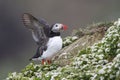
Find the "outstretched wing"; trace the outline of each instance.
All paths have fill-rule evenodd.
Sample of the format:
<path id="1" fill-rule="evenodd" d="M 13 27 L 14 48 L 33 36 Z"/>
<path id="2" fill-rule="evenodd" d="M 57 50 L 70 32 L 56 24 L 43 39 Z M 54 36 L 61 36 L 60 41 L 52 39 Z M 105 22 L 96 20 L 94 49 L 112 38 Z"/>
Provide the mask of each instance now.
<path id="1" fill-rule="evenodd" d="M 35 42 L 39 45 L 39 47 L 45 46 L 43 45 L 47 45 L 45 44 L 47 43 L 49 34 L 50 28 L 47 22 L 43 19 L 41 19 L 39 20 L 34 17 L 30 14 L 28 13 L 24 13 L 22 17 L 23 22 L 26 27 L 27 28 L 31 30 L 32 32 L 33 40 L 34 38 Z"/>

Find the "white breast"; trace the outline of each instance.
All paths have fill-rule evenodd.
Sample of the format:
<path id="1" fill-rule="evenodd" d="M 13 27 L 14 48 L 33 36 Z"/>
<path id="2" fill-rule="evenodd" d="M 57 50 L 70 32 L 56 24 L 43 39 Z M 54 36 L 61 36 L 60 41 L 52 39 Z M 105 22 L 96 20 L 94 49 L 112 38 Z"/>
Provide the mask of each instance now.
<path id="1" fill-rule="evenodd" d="M 42 53 L 44 54 L 40 57 L 47 59 L 49 59 L 53 58 L 62 47 L 62 38 L 59 36 L 55 36 L 57 37 L 50 38 L 47 45 L 48 47 L 46 51 Z"/>

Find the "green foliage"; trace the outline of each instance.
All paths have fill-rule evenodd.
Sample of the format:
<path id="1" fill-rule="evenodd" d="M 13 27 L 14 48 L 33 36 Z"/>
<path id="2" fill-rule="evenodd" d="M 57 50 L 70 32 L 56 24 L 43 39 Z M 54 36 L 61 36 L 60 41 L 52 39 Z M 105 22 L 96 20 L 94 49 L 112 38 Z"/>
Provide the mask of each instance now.
<path id="1" fill-rule="evenodd" d="M 63 39 L 63 47 L 67 46 L 71 44 L 79 38 L 76 36 L 69 37 L 71 36 L 69 36 Z"/>
<path id="2" fill-rule="evenodd" d="M 55 64 L 47 65 L 39 65 L 31 63 L 30 64 L 26 66 L 26 68 L 22 70 L 23 71 L 19 73 L 15 72 L 9 74 L 7 78 L 7 80 L 120 80 L 120 18 L 118 21 L 114 22 L 114 23 L 107 31 L 104 37 L 100 42 L 96 43 L 92 46 L 85 49 L 79 51 L 77 56 L 73 57 L 71 61 L 72 61 L 70 65 L 67 65 L 62 67 Z M 66 38 L 69 39 L 71 41 L 72 38 L 70 37 Z M 66 41 L 65 39 L 64 41 Z"/>
<path id="3" fill-rule="evenodd" d="M 82 55 L 83 54 L 90 54 L 91 52 L 91 48 L 87 47 L 89 48 L 87 48 L 80 50 L 78 56 Z"/>

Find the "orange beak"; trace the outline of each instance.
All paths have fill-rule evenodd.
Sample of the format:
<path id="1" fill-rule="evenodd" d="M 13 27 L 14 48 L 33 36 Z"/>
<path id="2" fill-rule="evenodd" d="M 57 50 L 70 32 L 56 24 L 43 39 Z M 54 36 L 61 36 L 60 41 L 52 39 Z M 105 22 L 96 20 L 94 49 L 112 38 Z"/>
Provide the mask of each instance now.
<path id="1" fill-rule="evenodd" d="M 67 30 L 68 27 L 65 25 L 64 24 L 62 28 L 64 29 L 62 30 Z"/>

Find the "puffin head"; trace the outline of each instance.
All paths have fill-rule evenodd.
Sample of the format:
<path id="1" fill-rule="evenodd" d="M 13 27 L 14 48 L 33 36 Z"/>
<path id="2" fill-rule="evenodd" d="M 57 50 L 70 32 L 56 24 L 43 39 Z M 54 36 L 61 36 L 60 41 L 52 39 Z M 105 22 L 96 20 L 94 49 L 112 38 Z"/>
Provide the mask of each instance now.
<path id="1" fill-rule="evenodd" d="M 53 25 L 52 24 L 51 31 L 56 32 L 60 32 L 62 30 L 67 30 L 67 26 L 63 24 L 59 23 L 57 23 Z"/>

